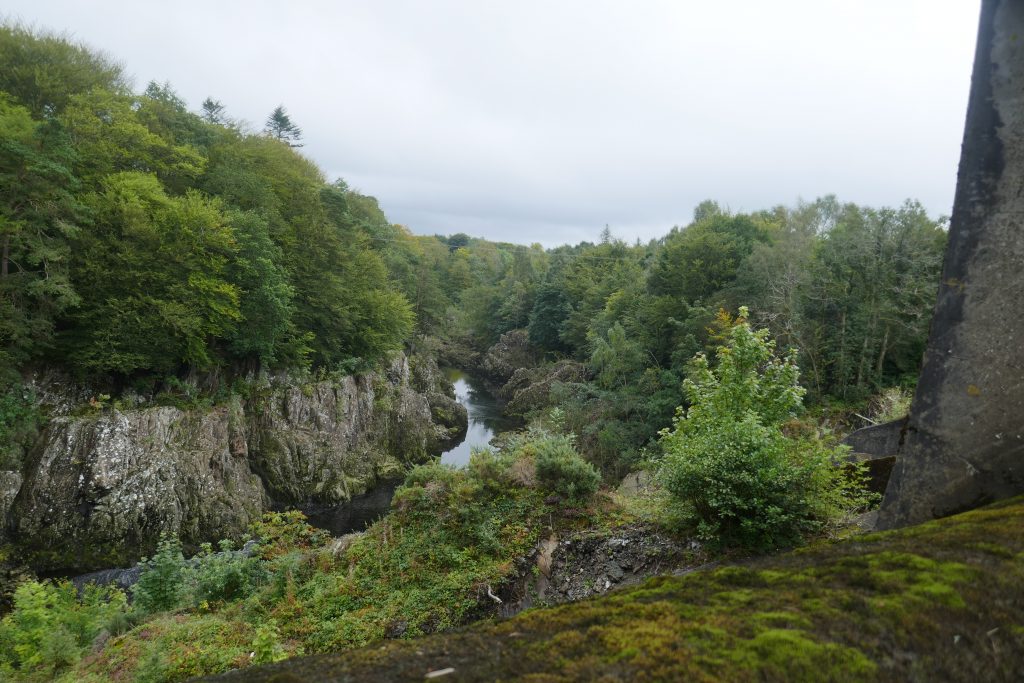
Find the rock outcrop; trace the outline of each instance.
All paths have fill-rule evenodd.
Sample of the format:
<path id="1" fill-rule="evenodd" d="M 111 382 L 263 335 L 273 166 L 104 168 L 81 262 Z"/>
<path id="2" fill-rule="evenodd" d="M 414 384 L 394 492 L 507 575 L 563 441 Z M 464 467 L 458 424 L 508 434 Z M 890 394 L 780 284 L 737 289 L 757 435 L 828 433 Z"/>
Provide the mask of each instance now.
<path id="1" fill-rule="evenodd" d="M 538 363 L 538 354 L 536 350 L 530 343 L 526 329 L 516 329 L 502 334 L 498 341 L 488 349 L 482 361 L 481 368 L 488 378 L 499 385 L 507 382 L 518 369 L 533 367 Z"/>
<path id="2" fill-rule="evenodd" d="M 700 545 L 695 542 L 679 542 L 651 525 L 633 524 L 610 529 L 580 531 L 560 537 L 553 534 L 539 543 L 534 553 L 517 563 L 519 578 L 500 588 L 498 594 L 503 600 L 497 611 L 499 616 L 508 617 L 535 606 L 548 606 L 581 600 L 619 588 L 635 584 L 656 575 L 691 571 L 704 561 Z"/>
<path id="3" fill-rule="evenodd" d="M 428 396 L 413 389 L 409 360 L 399 355 L 386 371 L 302 384 L 281 376 L 253 385 L 245 395 L 233 395 L 227 404 L 210 409 L 183 410 L 173 407 L 96 410 L 87 415 L 60 414 L 53 416 L 27 457 L 23 482 L 7 516 L 10 538 L 38 570 L 88 570 L 131 563 L 152 550 L 161 532 L 177 533 L 188 548 L 205 541 L 237 537 L 272 504 L 339 503 L 367 490 L 380 480 L 398 475 L 408 466 L 438 453 L 465 422 L 465 412 L 452 411 L 448 425 L 436 422 Z"/>
<path id="4" fill-rule="evenodd" d="M 1024 296 L 1021 266 L 1024 262 L 1024 192 L 1024 40 L 1024 3 L 1014 0 L 987 0 L 983 3 L 961 160 L 946 257 L 924 363 L 895 467 L 880 511 L 879 527 L 892 528 L 941 517 L 1024 492 L 1024 319 L 1015 312 Z"/>

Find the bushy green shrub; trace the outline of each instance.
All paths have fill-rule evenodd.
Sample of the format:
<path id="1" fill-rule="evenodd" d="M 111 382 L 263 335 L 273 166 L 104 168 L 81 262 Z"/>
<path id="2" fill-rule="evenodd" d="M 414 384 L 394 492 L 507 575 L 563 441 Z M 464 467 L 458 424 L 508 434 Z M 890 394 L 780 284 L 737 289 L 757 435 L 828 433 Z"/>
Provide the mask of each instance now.
<path id="1" fill-rule="evenodd" d="M 143 570 L 137 583 L 133 588 L 133 598 L 135 606 L 144 613 L 152 613 L 177 608 L 185 597 L 186 563 L 182 553 L 180 541 L 174 536 L 164 535 L 159 542 L 157 550 L 152 559 L 143 558 L 141 563 Z"/>
<path id="2" fill-rule="evenodd" d="M 229 540 L 222 540 L 219 545 L 220 551 L 214 553 L 210 544 L 203 544 L 201 553 L 191 561 L 188 591 L 193 604 L 231 601 L 245 598 L 266 581 L 267 571 L 262 561 L 257 557 L 243 555 L 234 549 L 233 543 Z"/>
<path id="3" fill-rule="evenodd" d="M 913 391 L 899 386 L 885 389 L 872 399 L 870 409 L 876 421 L 880 423 L 890 422 L 904 418 L 908 415 L 913 397 Z"/>
<path id="4" fill-rule="evenodd" d="M 63 667 L 75 663 L 105 625 L 116 615 L 125 612 L 127 601 L 125 594 L 116 588 L 87 587 L 80 597 L 75 587 L 67 580 L 58 583 L 27 581 L 18 586 L 15 592 L 14 609 L 0 621 L 0 681 L 17 673 L 29 678 L 49 677 Z"/>
<path id="5" fill-rule="evenodd" d="M 793 544 L 845 513 L 866 504 L 868 497 L 861 487 L 863 474 L 860 470 L 835 466 L 844 454 L 813 437 L 786 437 L 781 426 L 798 413 L 804 391 L 798 383 L 799 371 L 792 353 L 780 359 L 766 330 L 753 331 L 742 314 L 717 353 L 718 365 L 713 369 L 704 354 L 695 356 L 691 377 L 683 384 L 691 406 L 678 414 L 671 429 L 663 432 L 661 442 L 664 454 L 661 476 L 664 486 L 678 501 L 691 505 L 701 538 L 760 550 Z"/>
<path id="6" fill-rule="evenodd" d="M 280 642 L 280 633 L 276 621 L 270 620 L 257 626 L 252 645 L 253 663 L 258 664 L 273 663 L 284 659 L 288 656 Z"/>
<path id="7" fill-rule="evenodd" d="M 570 437 L 549 435 L 537 440 L 532 444 L 534 453 L 536 474 L 539 484 L 545 489 L 555 493 L 575 504 L 583 503 L 595 493 L 600 482 L 600 476 L 596 469 L 576 452 Z"/>
<path id="8" fill-rule="evenodd" d="M 261 520 L 253 525 L 251 532 L 259 540 L 260 556 L 267 560 L 291 552 L 296 549 L 312 549 L 324 546 L 330 538 L 330 534 L 323 530 L 319 530 L 309 525 L 305 516 L 301 511 L 293 510 L 282 512 L 269 512 L 264 514 Z"/>

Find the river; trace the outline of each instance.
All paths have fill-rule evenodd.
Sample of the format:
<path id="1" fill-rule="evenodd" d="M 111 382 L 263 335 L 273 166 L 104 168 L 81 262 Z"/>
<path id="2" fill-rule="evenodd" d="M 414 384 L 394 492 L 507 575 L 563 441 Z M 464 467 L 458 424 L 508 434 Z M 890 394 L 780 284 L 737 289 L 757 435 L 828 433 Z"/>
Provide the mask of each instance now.
<path id="1" fill-rule="evenodd" d="M 496 434 L 514 428 L 517 423 L 502 415 L 503 403 L 489 391 L 482 381 L 460 370 L 449 368 L 444 371 L 446 376 L 454 385 L 457 401 L 466 407 L 468 415 L 468 429 L 463 441 L 440 455 L 440 463 L 460 467 L 467 465 L 473 450 L 486 447 Z M 365 494 L 354 496 L 350 502 L 332 506 L 305 506 L 301 508 L 313 526 L 327 530 L 335 536 L 363 530 L 386 513 L 395 490 L 401 481 L 384 482 Z"/>
<path id="2" fill-rule="evenodd" d="M 513 428 L 516 424 L 502 414 L 504 404 L 491 393 L 483 382 L 458 369 L 445 369 L 445 375 L 454 386 L 457 401 L 468 410 L 468 427 L 466 436 L 462 442 L 441 455 L 441 463 L 457 466 L 467 465 L 472 450 L 487 447 L 494 436 L 498 433 Z"/>

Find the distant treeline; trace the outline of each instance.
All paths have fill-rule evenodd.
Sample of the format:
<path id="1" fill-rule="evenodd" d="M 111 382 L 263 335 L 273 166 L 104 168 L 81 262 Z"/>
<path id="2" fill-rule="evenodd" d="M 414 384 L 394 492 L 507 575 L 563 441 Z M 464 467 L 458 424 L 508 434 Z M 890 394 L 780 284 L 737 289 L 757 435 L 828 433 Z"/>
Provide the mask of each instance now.
<path id="1" fill-rule="evenodd" d="M 592 381 L 563 386 L 548 403 L 536 406 L 538 412 L 558 406 L 565 427 L 578 435 L 582 451 L 609 472 L 621 474 L 643 456 L 643 449 L 657 450 L 656 434 L 669 425 L 681 398 L 681 383 L 695 354 L 719 346 L 741 305 L 749 306 L 752 323 L 770 329 L 780 347 L 795 347 L 810 401 L 860 407 L 868 397 L 889 386 L 913 386 L 921 362 L 946 240 L 945 221 L 930 218 L 918 203 L 909 201 L 897 209 L 876 209 L 841 203 L 830 195 L 812 202 L 747 214 L 732 213 L 709 201 L 697 206 L 691 223 L 647 244 L 627 244 L 605 231 L 599 243 L 546 250 L 491 243 L 459 236 L 448 239 L 448 252 L 436 266 L 452 307 L 442 336 L 463 337 L 482 349 L 510 330 L 526 329 L 530 343 L 550 360 L 569 357 L 585 364 Z"/>

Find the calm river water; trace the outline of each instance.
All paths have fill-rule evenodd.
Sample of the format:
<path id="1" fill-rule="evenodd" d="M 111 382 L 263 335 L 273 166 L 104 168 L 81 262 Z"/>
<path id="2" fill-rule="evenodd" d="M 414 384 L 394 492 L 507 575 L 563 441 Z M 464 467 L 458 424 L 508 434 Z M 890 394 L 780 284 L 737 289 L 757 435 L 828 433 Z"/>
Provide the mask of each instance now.
<path id="1" fill-rule="evenodd" d="M 490 393 L 482 382 L 458 369 L 446 369 L 445 374 L 454 385 L 457 401 L 467 408 L 469 422 L 466 437 L 461 443 L 441 455 L 441 463 L 459 466 L 463 466 L 468 463 L 471 452 L 475 449 L 487 447 L 490 441 L 497 433 L 513 428 L 515 424 L 502 414 L 503 403 Z"/>

